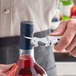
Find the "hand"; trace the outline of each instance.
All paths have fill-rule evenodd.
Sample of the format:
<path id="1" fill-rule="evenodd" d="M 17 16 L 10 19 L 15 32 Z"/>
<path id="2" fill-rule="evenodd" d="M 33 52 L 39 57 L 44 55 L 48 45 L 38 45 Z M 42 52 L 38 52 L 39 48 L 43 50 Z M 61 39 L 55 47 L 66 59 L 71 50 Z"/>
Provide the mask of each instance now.
<path id="1" fill-rule="evenodd" d="M 73 1 L 76 6 L 76 0 L 73 0 Z"/>
<path id="2" fill-rule="evenodd" d="M 7 72 L 10 67 L 14 65 L 15 64 L 6 65 L 0 64 L 0 76 L 8 76 L 3 72 Z"/>
<path id="3" fill-rule="evenodd" d="M 59 25 L 56 29 L 51 35 L 56 36 L 62 36 L 62 37 L 59 42 L 54 48 L 55 48 L 55 50 L 59 51 L 63 51 L 65 49 L 68 53 L 69 51 L 71 55 L 75 57 L 76 57 L 76 19 L 71 19 L 67 20 L 61 21 Z"/>

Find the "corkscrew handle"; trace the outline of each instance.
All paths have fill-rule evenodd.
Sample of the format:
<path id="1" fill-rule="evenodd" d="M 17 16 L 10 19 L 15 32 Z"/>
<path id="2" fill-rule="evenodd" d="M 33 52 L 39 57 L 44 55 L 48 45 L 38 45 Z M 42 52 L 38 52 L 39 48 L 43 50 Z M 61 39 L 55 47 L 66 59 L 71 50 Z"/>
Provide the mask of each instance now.
<path id="1" fill-rule="evenodd" d="M 51 45 L 56 45 L 59 41 L 61 38 L 61 36 L 48 36 L 48 40 L 49 40 Z"/>
<path id="2" fill-rule="evenodd" d="M 32 46 L 36 47 L 41 46 L 45 46 L 56 45 L 59 41 L 61 37 L 62 36 L 49 36 L 41 38 L 34 37 L 32 38 L 26 37 L 24 38 L 31 39 L 31 42 Z"/>

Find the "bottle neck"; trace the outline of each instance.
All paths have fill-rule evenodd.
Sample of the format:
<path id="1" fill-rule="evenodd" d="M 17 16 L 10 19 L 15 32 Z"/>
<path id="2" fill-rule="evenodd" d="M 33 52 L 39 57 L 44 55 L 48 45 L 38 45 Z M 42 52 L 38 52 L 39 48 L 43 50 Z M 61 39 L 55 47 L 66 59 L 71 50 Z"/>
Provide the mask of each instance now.
<path id="1" fill-rule="evenodd" d="M 20 49 L 19 54 L 20 52 L 20 56 L 18 62 L 17 60 L 17 65 L 21 67 L 30 67 L 34 66 L 35 61 L 34 56 L 34 50 L 33 49 L 29 50 L 26 50 Z"/>
<path id="2" fill-rule="evenodd" d="M 25 50 L 21 49 L 19 51 L 20 57 L 24 56 L 28 56 L 32 58 L 33 60 L 34 61 L 35 61 L 34 56 L 34 49 L 29 50 Z"/>
<path id="3" fill-rule="evenodd" d="M 18 66 L 23 67 L 27 67 L 34 66 L 35 59 L 34 58 L 34 52 L 33 48 L 31 44 L 31 40 L 30 39 L 26 39 L 25 36 L 26 36 L 23 32 L 21 35 L 20 49 L 19 54 L 20 52 L 20 56 L 19 59 L 17 63 Z"/>
<path id="4" fill-rule="evenodd" d="M 22 22 L 21 23 L 21 32 L 20 45 L 20 49 L 19 53 L 20 51 L 20 56 L 18 61 L 17 64 L 21 67 L 26 67 L 33 66 L 35 60 L 34 59 L 34 52 L 33 48 L 31 44 L 31 39 L 24 38 L 26 37 L 24 36 L 28 37 L 32 37 L 33 35 L 33 23 L 28 21 L 24 21 Z"/>
<path id="5" fill-rule="evenodd" d="M 34 59 L 34 50 L 31 44 L 31 40 L 30 39 L 26 39 L 25 36 L 25 34 L 21 34 L 21 38 L 20 47 L 20 52 L 19 50 L 20 56 L 21 56 L 25 55 L 23 56 L 27 55 L 31 57 L 32 57 L 33 61 Z"/>

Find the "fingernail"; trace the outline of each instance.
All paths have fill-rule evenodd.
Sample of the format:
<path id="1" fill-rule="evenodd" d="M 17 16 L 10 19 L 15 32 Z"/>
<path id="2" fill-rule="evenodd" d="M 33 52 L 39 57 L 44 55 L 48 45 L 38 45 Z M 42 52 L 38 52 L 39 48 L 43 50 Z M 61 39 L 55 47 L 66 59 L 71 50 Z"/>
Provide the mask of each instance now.
<path id="1" fill-rule="evenodd" d="M 52 32 L 54 33 L 50 33 L 53 35 L 59 34 L 59 32 Z"/>

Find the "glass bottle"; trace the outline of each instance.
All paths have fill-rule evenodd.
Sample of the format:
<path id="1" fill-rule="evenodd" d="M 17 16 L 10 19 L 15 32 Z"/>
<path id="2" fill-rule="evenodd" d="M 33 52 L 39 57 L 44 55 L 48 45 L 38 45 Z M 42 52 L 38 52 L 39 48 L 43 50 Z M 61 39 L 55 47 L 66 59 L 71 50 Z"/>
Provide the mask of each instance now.
<path id="1" fill-rule="evenodd" d="M 33 22 L 29 21 L 22 21 L 21 24 L 21 40 L 20 45 L 21 43 L 20 48 L 20 55 L 18 60 L 16 64 L 13 64 L 15 65 L 11 67 L 8 72 L 7 71 L 8 76 L 47 76 L 47 74 L 42 67 L 39 66 L 36 62 L 34 58 L 34 52 L 33 48 L 31 44 L 31 40 L 30 39 L 26 39 L 25 36 L 30 37 L 34 36 L 33 35 Z"/>
<path id="2" fill-rule="evenodd" d="M 70 10 L 73 5 L 73 0 L 60 0 L 60 1 L 62 4 L 62 10 L 61 8 L 62 16 L 62 20 L 70 19 Z"/>
<path id="3" fill-rule="evenodd" d="M 76 5 L 73 5 L 71 9 L 70 16 L 71 18 L 76 19 Z"/>

